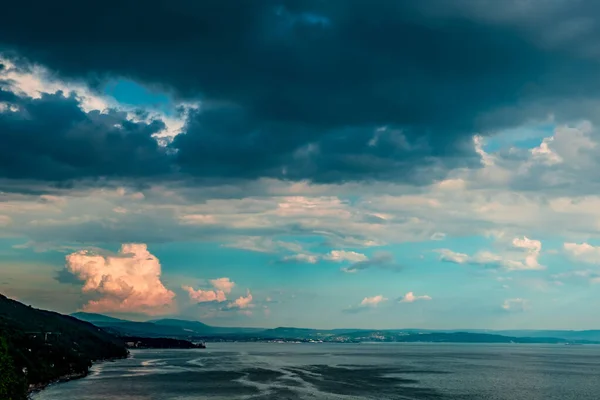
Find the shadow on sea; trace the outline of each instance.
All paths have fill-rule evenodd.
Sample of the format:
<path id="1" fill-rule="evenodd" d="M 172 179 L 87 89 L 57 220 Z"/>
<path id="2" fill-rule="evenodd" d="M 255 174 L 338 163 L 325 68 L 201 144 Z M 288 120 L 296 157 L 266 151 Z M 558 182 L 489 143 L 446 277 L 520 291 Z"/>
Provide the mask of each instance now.
<path id="1" fill-rule="evenodd" d="M 278 386 L 271 386 L 268 394 L 259 394 L 251 399 L 297 399 L 304 398 L 293 388 L 309 385 L 315 388 L 315 393 L 324 398 L 329 394 L 354 397 L 397 399 L 448 399 L 444 395 L 433 389 L 418 387 L 419 380 L 406 377 L 412 374 L 446 374 L 446 372 L 438 371 L 397 368 L 368 367 L 356 365 L 339 366 L 317 365 L 310 365 L 301 367 L 287 367 L 279 371 L 260 368 L 252 368 L 241 371 L 249 381 L 265 384 L 272 384 Z M 466 396 L 453 396 L 452 399 L 469 399 L 473 397 Z M 300 378 L 291 380 L 290 376 Z"/>

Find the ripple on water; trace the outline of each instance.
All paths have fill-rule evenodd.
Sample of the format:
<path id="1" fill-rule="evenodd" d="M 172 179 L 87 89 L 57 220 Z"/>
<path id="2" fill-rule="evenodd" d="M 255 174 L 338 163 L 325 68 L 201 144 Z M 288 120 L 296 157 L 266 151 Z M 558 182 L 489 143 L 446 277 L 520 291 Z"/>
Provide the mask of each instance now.
<path id="1" fill-rule="evenodd" d="M 600 370 L 600 347 L 592 346 L 577 348 L 522 346 L 407 345 L 295 345 L 243 344 L 212 344 L 210 351 L 136 351 L 133 358 L 94 366 L 89 378 L 52 386 L 33 397 L 36 400 L 340 400 L 530 400 L 534 398 L 548 400 L 599 400 L 600 381 L 597 377 Z"/>

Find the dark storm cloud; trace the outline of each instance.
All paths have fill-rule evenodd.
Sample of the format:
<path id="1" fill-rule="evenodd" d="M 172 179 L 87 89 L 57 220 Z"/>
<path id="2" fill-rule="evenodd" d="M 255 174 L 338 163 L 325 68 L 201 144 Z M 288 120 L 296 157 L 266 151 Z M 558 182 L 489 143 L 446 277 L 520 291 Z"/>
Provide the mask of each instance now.
<path id="1" fill-rule="evenodd" d="M 13 107 L 12 111 L 0 112 L 0 177 L 20 180 L 34 179 L 62 182 L 63 187 L 69 187 L 68 180 L 104 177 L 144 177 L 167 173 L 169 169 L 165 152 L 151 136 L 165 128 L 161 121 L 143 122 L 136 123 L 127 119 L 125 114 L 114 110 L 102 113 L 98 111 L 86 112 L 81 109 L 78 101 L 74 96 L 66 97 L 61 93 L 43 95 L 38 99 L 17 96 L 0 88 L 0 102 L 5 102 Z"/>
<path id="2" fill-rule="evenodd" d="M 398 180 L 420 182 L 442 177 L 452 167 L 478 162 L 473 153 L 470 136 L 449 140 L 433 137 L 428 142 L 426 133 L 418 134 L 397 129 L 376 130 L 375 126 L 328 129 L 307 126 L 303 124 L 259 119 L 239 109 L 220 108 L 213 110 L 192 112 L 184 135 L 178 135 L 172 145 L 177 151 L 177 162 L 183 172 L 199 177 L 227 177 L 246 178 L 267 177 L 292 180 L 309 179 L 313 181 L 331 183 L 355 180 Z"/>
<path id="3" fill-rule="evenodd" d="M 356 180 L 400 180 L 422 183 L 443 177 L 450 168 L 478 165 L 470 139 L 474 132 L 499 129 L 551 113 L 553 105 L 570 98 L 595 96 L 600 88 L 593 44 L 598 36 L 595 26 L 576 22 L 594 13 L 594 1 L 579 1 L 563 14 L 560 2 L 530 1 L 528 10 L 514 2 L 487 2 L 487 9 L 475 1 L 303 0 L 256 0 L 152 1 L 110 0 L 97 5 L 73 0 L 54 2 L 40 1 L 10 3 L 2 8 L 9 17 L 0 26 L 0 44 L 6 51 L 46 65 L 64 77 L 83 78 L 100 87 L 107 78 L 125 77 L 161 87 L 181 99 L 202 100 L 201 112 L 192 113 L 185 132 L 171 145 L 177 152 L 177 163 L 185 173 L 204 178 L 246 178 L 267 177 L 333 182 Z M 382 125 L 389 128 L 381 134 L 376 132 Z"/>

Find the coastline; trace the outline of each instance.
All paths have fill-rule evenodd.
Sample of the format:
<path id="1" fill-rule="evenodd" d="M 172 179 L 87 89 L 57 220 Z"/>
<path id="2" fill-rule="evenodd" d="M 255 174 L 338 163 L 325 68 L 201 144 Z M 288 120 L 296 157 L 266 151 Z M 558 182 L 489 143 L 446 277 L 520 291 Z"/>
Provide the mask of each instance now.
<path id="1" fill-rule="evenodd" d="M 27 394 L 30 399 L 33 395 L 37 393 L 40 392 L 49 386 L 56 384 L 68 382 L 69 381 L 83 378 L 89 375 L 89 370 L 85 372 L 74 373 L 61 376 L 54 380 L 47 383 L 30 384 L 27 390 Z"/>
<path id="2" fill-rule="evenodd" d="M 45 383 L 40 383 L 30 384 L 27 389 L 27 395 L 28 399 L 33 399 L 34 395 L 42 391 L 48 387 L 56 384 L 65 383 L 70 381 L 84 378 L 88 376 L 90 372 L 90 367 L 84 372 L 73 373 L 61 376 L 49 382 Z M 130 353 L 128 351 L 127 356 L 123 357 L 110 358 L 106 359 L 98 360 L 92 363 L 92 366 L 103 363 L 126 359 L 130 357 Z"/>

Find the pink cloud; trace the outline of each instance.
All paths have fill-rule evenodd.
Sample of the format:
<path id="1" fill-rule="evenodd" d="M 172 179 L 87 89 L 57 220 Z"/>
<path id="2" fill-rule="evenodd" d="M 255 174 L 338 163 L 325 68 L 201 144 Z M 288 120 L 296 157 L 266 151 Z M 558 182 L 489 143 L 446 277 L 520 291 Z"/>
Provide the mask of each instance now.
<path id="1" fill-rule="evenodd" d="M 215 289 L 223 291 L 225 293 L 230 293 L 232 289 L 235 285 L 236 284 L 229 279 L 230 278 L 224 277 L 222 278 L 214 279 L 209 282 L 213 285 Z"/>
<path id="2" fill-rule="evenodd" d="M 202 289 L 195 290 L 189 286 L 182 286 L 182 289 L 186 291 L 189 294 L 190 300 L 194 301 L 197 303 L 217 301 L 218 302 L 222 302 L 227 300 L 225 294 L 222 290 L 215 290 L 217 291 L 209 290 L 200 290 Z"/>
<path id="3" fill-rule="evenodd" d="M 173 311 L 175 294 L 164 286 L 160 279 L 161 275 L 161 266 L 159 260 L 148 251 L 146 244 L 123 244 L 117 255 L 105 256 L 85 250 L 78 251 L 66 256 L 66 268 L 84 282 L 82 292 L 96 295 L 98 297 L 84 305 L 83 310 L 90 312 L 133 312 L 154 315 L 166 314 Z"/>
<path id="4" fill-rule="evenodd" d="M 226 294 L 231 292 L 232 288 L 236 285 L 228 277 L 221 278 L 210 280 L 211 285 L 213 286 L 215 290 L 204 290 L 200 289 L 196 290 L 191 287 L 186 285 L 181 288 L 187 292 L 191 300 L 197 303 L 217 301 L 218 302 L 227 301 Z"/>
<path id="5" fill-rule="evenodd" d="M 228 304 L 228 308 L 233 308 L 242 310 L 243 309 L 253 308 L 255 306 L 252 303 L 253 298 L 250 292 L 251 291 L 248 291 L 246 296 L 242 296 L 238 298 L 234 301 Z"/>

